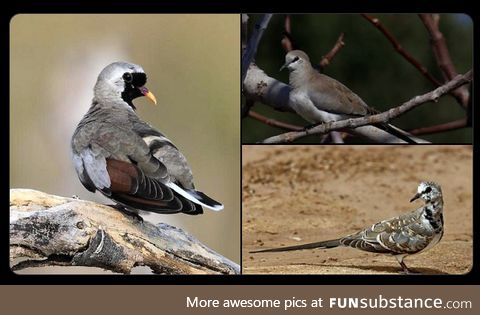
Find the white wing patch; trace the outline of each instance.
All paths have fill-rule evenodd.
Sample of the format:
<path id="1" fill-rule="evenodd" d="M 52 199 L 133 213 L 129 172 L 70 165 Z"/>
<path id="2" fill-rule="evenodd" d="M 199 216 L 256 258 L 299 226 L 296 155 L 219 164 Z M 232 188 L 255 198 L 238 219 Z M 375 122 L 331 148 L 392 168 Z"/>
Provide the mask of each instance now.
<path id="1" fill-rule="evenodd" d="M 106 158 L 100 155 L 94 155 L 90 148 L 85 148 L 80 154 L 81 159 L 86 170 L 88 175 L 94 184 L 98 189 L 110 188 L 111 183 L 106 167 Z M 77 162 L 74 163 L 77 164 Z"/>

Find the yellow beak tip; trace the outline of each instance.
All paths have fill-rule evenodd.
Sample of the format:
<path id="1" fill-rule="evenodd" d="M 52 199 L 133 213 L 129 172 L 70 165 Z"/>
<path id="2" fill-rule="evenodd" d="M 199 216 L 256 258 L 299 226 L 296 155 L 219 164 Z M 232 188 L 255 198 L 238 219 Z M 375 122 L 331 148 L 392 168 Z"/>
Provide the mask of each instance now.
<path id="1" fill-rule="evenodd" d="M 157 101 L 156 98 L 153 93 L 149 91 L 149 92 L 146 93 L 145 96 L 146 97 L 156 105 L 157 105 Z"/>

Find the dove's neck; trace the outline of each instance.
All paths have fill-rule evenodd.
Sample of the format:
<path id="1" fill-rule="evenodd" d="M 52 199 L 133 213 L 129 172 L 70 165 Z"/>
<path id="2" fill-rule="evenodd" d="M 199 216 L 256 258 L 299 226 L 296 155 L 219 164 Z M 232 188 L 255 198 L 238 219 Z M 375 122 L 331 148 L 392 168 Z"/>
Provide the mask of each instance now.
<path id="1" fill-rule="evenodd" d="M 312 78 L 314 75 L 315 71 L 311 66 L 307 65 L 306 64 L 303 68 L 295 69 L 290 72 L 289 77 L 289 83 L 292 87 L 293 88 L 299 88 L 303 86 L 309 82 Z"/>
<path id="2" fill-rule="evenodd" d="M 427 202 L 423 209 L 422 217 L 429 222 L 430 226 L 437 232 L 441 235 L 443 232 L 443 226 L 444 222 L 443 217 L 443 201 L 441 197 L 437 199 Z"/>

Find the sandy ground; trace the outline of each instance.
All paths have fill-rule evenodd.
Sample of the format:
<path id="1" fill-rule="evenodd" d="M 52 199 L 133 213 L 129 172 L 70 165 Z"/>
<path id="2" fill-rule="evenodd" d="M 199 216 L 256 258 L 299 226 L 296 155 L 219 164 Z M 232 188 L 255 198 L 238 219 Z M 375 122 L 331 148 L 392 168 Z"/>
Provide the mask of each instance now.
<path id="1" fill-rule="evenodd" d="M 418 183 L 423 180 L 435 181 L 442 186 L 444 201 L 445 234 L 440 243 L 431 250 L 405 258 L 406 264 L 415 271 L 427 274 L 466 274 L 472 266 L 473 249 L 472 244 L 472 146 L 444 146 L 430 145 L 398 146 L 298 146 L 243 146 L 243 182 L 242 187 L 243 209 L 243 273 L 254 274 L 270 273 L 275 274 L 398 274 L 400 267 L 393 256 L 369 253 L 349 248 L 306 250 L 278 253 L 248 253 L 252 250 L 299 244 L 336 238 L 353 233 L 381 220 L 414 210 L 423 204 L 419 199 L 410 205 L 409 200 L 415 194 Z"/>

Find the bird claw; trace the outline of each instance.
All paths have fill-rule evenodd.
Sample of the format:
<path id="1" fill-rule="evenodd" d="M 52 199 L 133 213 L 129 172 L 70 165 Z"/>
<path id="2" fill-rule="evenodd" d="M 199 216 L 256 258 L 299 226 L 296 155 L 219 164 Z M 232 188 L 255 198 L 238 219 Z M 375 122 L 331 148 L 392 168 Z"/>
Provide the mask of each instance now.
<path id="1" fill-rule="evenodd" d="M 131 211 L 127 210 L 124 206 L 118 204 L 115 204 L 111 205 L 107 205 L 114 208 L 118 210 L 123 214 L 132 218 L 135 219 L 141 223 L 145 222 L 144 221 L 144 220 L 138 213 Z"/>

